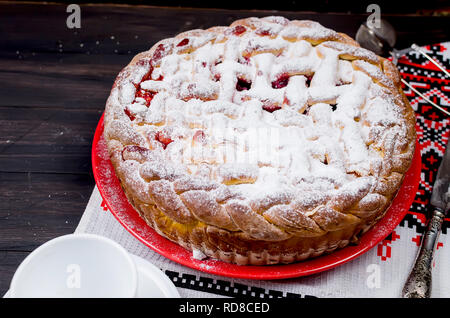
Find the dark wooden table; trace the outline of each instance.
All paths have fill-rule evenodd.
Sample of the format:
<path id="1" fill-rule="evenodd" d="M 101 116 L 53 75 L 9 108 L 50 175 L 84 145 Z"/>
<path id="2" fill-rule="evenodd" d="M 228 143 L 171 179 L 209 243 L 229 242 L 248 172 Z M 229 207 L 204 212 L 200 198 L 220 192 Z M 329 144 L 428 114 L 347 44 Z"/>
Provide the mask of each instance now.
<path id="1" fill-rule="evenodd" d="M 137 53 L 146 50 L 159 40 L 193 28 L 205 28 L 216 25 L 227 25 L 237 18 L 250 16 L 283 15 L 289 18 L 317 20 L 324 25 L 353 36 L 366 15 L 331 14 L 299 12 L 243 11 L 99 5 L 95 6 L 81 5 L 81 29 L 70 29 L 66 27 L 66 5 L 22 4 L 0 3 L 0 295 L 4 294 L 19 263 L 37 246 L 55 237 L 73 232 L 83 212 L 95 183 L 91 172 L 90 153 L 93 134 L 116 74 Z M 390 21 L 398 32 L 398 48 L 406 47 L 412 43 L 427 44 L 449 40 L 449 18 L 406 15 L 383 16 Z"/>

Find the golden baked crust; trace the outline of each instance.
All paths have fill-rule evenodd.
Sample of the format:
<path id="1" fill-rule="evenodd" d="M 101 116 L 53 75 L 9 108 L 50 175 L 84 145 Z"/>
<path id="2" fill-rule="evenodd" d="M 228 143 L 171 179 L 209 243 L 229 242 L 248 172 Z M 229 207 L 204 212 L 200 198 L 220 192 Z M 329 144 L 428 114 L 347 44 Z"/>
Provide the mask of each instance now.
<path id="1" fill-rule="evenodd" d="M 415 145 L 415 115 L 401 88 L 399 73 L 391 62 L 359 47 L 355 40 L 310 21 L 290 21 L 282 17 L 240 19 L 229 26 L 189 31 L 159 42 L 148 51 L 138 54 L 116 79 L 106 106 L 104 135 L 115 171 L 130 202 L 151 227 L 159 233 L 189 250 L 200 251 L 210 257 L 233 263 L 259 265 L 294 262 L 327 253 L 355 241 L 383 216 L 398 190 L 412 159 Z M 245 139 L 257 131 L 256 140 Z M 261 155 L 259 151 L 268 144 L 268 150 Z"/>

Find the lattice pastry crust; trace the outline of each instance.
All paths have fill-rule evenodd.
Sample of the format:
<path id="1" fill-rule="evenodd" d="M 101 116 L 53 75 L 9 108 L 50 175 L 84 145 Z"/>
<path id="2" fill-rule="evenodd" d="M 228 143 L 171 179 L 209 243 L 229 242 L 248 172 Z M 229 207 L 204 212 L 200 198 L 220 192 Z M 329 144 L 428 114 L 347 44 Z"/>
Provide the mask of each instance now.
<path id="1" fill-rule="evenodd" d="M 159 42 L 148 51 L 137 55 L 118 75 L 106 105 L 104 134 L 111 159 L 128 199 L 143 218 L 159 233 L 186 248 L 226 262 L 258 265 L 293 262 L 327 253 L 355 241 L 383 216 L 393 199 L 411 162 L 415 145 L 415 116 L 401 88 L 398 71 L 391 62 L 359 47 L 357 43 L 346 35 L 326 28 L 313 21 L 290 21 L 282 17 L 240 19 L 229 26 L 189 31 Z"/>

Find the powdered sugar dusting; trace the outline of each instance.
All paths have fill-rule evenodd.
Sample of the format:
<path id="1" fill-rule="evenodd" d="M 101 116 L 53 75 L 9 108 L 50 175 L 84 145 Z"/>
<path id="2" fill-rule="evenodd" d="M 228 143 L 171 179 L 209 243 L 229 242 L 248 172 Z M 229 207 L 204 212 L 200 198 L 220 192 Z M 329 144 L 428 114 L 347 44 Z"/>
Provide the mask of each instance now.
<path id="1" fill-rule="evenodd" d="M 339 34 L 312 21 L 292 22 L 280 17 L 269 17 L 264 19 L 250 19 L 243 32 L 233 33 L 233 29 L 227 29 L 224 34 L 198 30 L 167 41 L 156 51 L 157 59 L 151 63 L 151 74 L 140 83 L 122 83 L 119 100 L 126 108 L 127 116 L 122 115 L 124 121 L 147 140 L 147 148 L 157 152 L 162 158 L 157 173 L 153 167 L 140 170 L 160 178 L 170 178 L 164 173 L 166 162 L 185 168 L 177 174 L 211 182 L 225 184 L 251 201 L 260 194 L 278 193 L 283 188 L 282 194 L 297 195 L 306 189 L 324 191 L 331 194 L 344 185 L 349 184 L 356 178 L 374 174 L 372 167 L 383 159 L 378 149 L 397 146 L 396 136 L 406 135 L 402 115 L 389 88 L 392 84 L 383 72 L 377 56 L 368 51 L 339 41 L 343 40 Z M 373 135 L 385 137 L 374 142 Z"/>
<path id="2" fill-rule="evenodd" d="M 193 249 L 193 253 L 192 255 L 194 259 L 199 260 L 203 260 L 207 258 L 207 256 L 201 251 L 197 249 Z"/>

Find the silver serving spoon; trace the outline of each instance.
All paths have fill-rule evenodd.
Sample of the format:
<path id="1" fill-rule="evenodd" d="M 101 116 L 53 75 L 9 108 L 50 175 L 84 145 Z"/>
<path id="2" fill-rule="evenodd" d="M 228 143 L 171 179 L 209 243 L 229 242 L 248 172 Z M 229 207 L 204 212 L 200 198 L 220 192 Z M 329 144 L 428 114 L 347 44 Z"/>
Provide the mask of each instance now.
<path id="1" fill-rule="evenodd" d="M 411 47 L 402 50 L 398 50 L 394 48 L 396 41 L 396 34 L 395 30 L 390 23 L 380 18 L 380 23 L 379 27 L 375 27 L 371 24 L 363 23 L 358 30 L 356 36 L 356 41 L 363 47 L 370 50 L 379 55 L 385 56 L 390 55 L 393 57 L 393 63 L 397 66 L 398 58 L 407 53 L 413 50 L 419 53 L 429 60 L 445 73 L 446 75 L 450 77 L 449 73 L 443 66 L 438 63 L 422 50 L 416 44 L 412 44 Z M 450 112 L 430 100 L 418 91 L 405 80 L 401 79 L 404 84 L 427 102 L 444 113 L 450 116 Z"/>
<path id="2" fill-rule="evenodd" d="M 396 42 L 396 33 L 394 29 L 390 23 L 385 20 L 380 19 L 379 27 L 374 27 L 373 25 L 366 22 L 363 23 L 358 30 L 356 36 L 356 41 L 363 47 L 372 51 L 378 55 L 382 55 L 386 56 L 392 51 L 394 46 Z"/>

